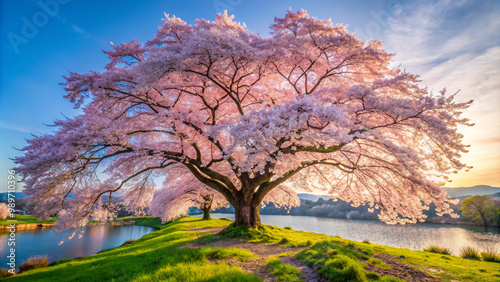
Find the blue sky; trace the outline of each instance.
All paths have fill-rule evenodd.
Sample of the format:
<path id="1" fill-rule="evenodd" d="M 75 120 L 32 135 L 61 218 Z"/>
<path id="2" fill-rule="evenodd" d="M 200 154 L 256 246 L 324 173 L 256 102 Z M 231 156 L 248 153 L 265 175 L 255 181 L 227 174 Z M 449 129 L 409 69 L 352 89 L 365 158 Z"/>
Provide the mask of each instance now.
<path id="1" fill-rule="evenodd" d="M 458 99 L 462 101 L 473 98 L 477 101 L 466 114 L 477 124 L 474 128 L 461 129 L 466 136 L 466 142 L 472 145 L 470 153 L 465 156 L 466 162 L 475 167 L 470 173 L 455 175 L 455 182 L 447 186 L 469 186 L 480 184 L 500 186 L 500 67 L 500 1 L 410 1 L 406 0 L 354 1 L 258 1 L 240 0 L 171 1 L 133 1 L 129 0 L 111 1 L 45 0 L 39 1 L 20 0 L 16 1 L 0 1 L 0 33 L 1 37 L 0 68 L 0 175 L 5 175 L 15 165 L 9 159 L 20 153 L 12 147 L 21 148 L 31 133 L 38 134 L 50 132 L 51 128 L 44 125 L 52 123 L 56 119 L 77 114 L 70 103 L 63 98 L 64 90 L 58 83 L 63 82 L 62 76 L 70 71 L 86 73 L 90 70 L 100 71 L 107 62 L 107 56 L 100 51 L 109 48 L 109 42 L 120 43 L 137 39 L 142 42 L 152 38 L 166 13 L 175 15 L 192 24 L 196 18 L 215 19 L 215 13 L 227 9 L 229 14 L 234 14 L 236 21 L 245 22 L 250 31 L 267 36 L 274 17 L 283 16 L 290 6 L 293 10 L 305 9 L 313 16 L 326 19 L 331 18 L 334 23 L 346 23 L 350 32 L 357 31 L 357 36 L 365 40 L 371 37 L 383 39 L 386 50 L 397 53 L 394 63 L 422 76 L 423 84 L 436 91 L 446 86 L 451 93 L 461 89 Z"/>

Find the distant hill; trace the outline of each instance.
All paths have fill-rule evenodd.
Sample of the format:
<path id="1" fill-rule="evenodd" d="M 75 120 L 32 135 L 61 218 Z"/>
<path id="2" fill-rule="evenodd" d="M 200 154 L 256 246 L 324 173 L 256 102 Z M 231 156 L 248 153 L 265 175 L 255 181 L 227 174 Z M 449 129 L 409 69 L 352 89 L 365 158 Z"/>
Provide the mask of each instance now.
<path id="1" fill-rule="evenodd" d="M 477 195 L 492 195 L 498 193 L 500 193 L 500 187 L 494 187 L 486 185 L 476 185 L 478 186 L 468 187 L 446 188 L 441 188 L 444 190 L 452 197 L 474 196 Z"/>
<path id="2" fill-rule="evenodd" d="M 490 195 L 492 198 L 499 198 L 500 200 L 500 192 Z"/>
<path id="3" fill-rule="evenodd" d="M 315 202 L 320 198 L 324 198 L 322 199 L 326 200 L 330 199 L 330 196 L 326 195 L 319 195 L 303 193 L 302 194 L 298 194 L 299 199 L 306 200 L 310 200 L 314 202 Z"/>
<path id="4" fill-rule="evenodd" d="M 500 187 L 494 187 L 486 185 L 476 185 L 478 186 L 468 187 L 446 188 L 441 188 L 444 190 L 453 198 L 467 198 L 468 196 L 483 195 L 490 195 L 495 198 L 500 198 Z M 303 200 L 310 200 L 316 202 L 320 198 L 327 200 L 331 198 L 326 195 L 319 195 L 304 193 L 300 193 L 302 194 L 298 194 L 298 197 Z"/>

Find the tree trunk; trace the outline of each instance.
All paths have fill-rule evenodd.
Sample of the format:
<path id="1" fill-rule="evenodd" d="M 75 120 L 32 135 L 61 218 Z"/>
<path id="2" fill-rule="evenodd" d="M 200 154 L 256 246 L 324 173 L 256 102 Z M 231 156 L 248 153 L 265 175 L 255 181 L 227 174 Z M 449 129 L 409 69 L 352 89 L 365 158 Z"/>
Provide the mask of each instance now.
<path id="1" fill-rule="evenodd" d="M 480 213 L 480 215 L 483 221 L 483 224 L 485 232 L 489 231 L 488 230 L 488 223 L 486 218 L 484 214 L 485 213 Z"/>
<path id="2" fill-rule="evenodd" d="M 259 213 L 260 205 L 255 206 L 250 203 L 237 200 L 233 207 L 234 207 L 235 211 L 235 219 L 233 225 L 234 226 L 246 225 L 250 227 L 257 226 L 261 224 L 260 215 Z"/>
<path id="3" fill-rule="evenodd" d="M 211 195 L 204 195 L 206 196 L 202 196 L 204 200 L 204 202 L 202 203 L 200 208 L 202 209 L 203 213 L 204 214 L 202 219 L 204 220 L 208 220 L 211 218 L 210 215 L 211 206 L 213 201 L 213 196 Z"/>
<path id="4" fill-rule="evenodd" d="M 209 220 L 211 218 L 210 215 L 210 211 L 211 207 L 209 205 L 208 207 L 206 206 L 202 208 L 203 212 L 203 218 L 201 219 L 205 220 Z"/>

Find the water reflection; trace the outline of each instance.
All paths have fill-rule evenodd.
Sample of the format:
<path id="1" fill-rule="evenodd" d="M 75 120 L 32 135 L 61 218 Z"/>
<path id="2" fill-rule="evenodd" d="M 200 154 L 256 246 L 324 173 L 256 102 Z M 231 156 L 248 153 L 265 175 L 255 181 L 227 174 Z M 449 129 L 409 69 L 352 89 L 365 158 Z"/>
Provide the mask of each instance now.
<path id="1" fill-rule="evenodd" d="M 85 227 L 83 237 L 78 239 L 78 233 L 70 240 L 66 239 L 63 244 L 58 245 L 60 241 L 65 237 L 66 233 L 53 234 L 51 229 L 20 230 L 16 232 L 16 253 L 16 262 L 17 266 L 31 256 L 40 255 L 47 255 L 50 262 L 65 258 L 75 258 L 94 254 L 102 250 L 117 247 L 129 240 L 135 240 L 155 230 L 150 227 L 125 225 L 121 226 L 111 225 L 92 225 Z M 4 268 L 7 261 L 8 250 L 11 248 L 7 245 L 9 233 L 0 233 L 0 263 Z"/>
<path id="2" fill-rule="evenodd" d="M 457 255 L 462 247 L 469 246 L 481 250 L 493 249 L 500 253 L 500 234 L 475 232 L 463 227 L 450 226 L 433 224 L 403 225 L 388 225 L 379 221 L 339 219 L 302 216 L 278 215 L 261 215 L 261 219 L 262 223 L 281 227 L 290 226 L 295 230 L 299 230 L 313 232 L 335 236 L 339 236 L 346 239 L 357 241 L 369 240 L 371 243 L 403 248 L 408 248 L 414 250 L 420 250 L 430 245 L 435 245 L 449 248 L 453 255 Z M 218 218 L 224 217 L 233 220 L 235 214 L 218 214 L 214 213 L 211 217 Z"/>

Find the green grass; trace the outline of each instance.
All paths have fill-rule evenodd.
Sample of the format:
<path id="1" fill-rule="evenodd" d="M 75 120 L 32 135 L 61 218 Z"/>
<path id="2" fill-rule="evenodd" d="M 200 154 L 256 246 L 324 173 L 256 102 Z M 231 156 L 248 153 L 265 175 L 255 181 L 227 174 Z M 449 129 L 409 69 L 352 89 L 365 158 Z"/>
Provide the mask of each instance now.
<path id="1" fill-rule="evenodd" d="M 166 225 L 162 225 L 161 220 L 160 218 L 157 218 L 149 216 L 144 216 L 146 217 L 129 217 L 117 218 L 113 221 L 125 221 L 127 222 L 133 220 L 135 223 L 135 225 L 145 226 L 158 228 L 162 228 Z"/>
<path id="2" fill-rule="evenodd" d="M 500 254 L 493 250 L 488 250 L 486 251 L 481 253 L 481 256 L 482 260 L 490 262 L 493 262 L 500 263 Z"/>
<path id="3" fill-rule="evenodd" d="M 331 240 L 329 241 L 321 241 L 316 243 L 310 248 L 300 251 L 295 257 L 314 269 L 318 269 L 318 273 L 326 277 L 331 281 L 374 281 L 372 280 L 389 281 L 394 280 L 394 278 L 388 277 L 380 277 L 380 275 L 366 271 L 367 264 L 371 264 L 378 268 L 390 268 L 382 260 L 368 256 L 362 251 L 356 248 L 357 244 L 351 241 L 345 241 Z"/>
<path id="4" fill-rule="evenodd" d="M 461 248 L 460 252 L 460 256 L 465 259 L 476 260 L 480 260 L 481 258 L 481 257 L 478 251 L 475 249 L 469 246 Z"/>
<path id="5" fill-rule="evenodd" d="M 14 223 L 8 221 L 9 220 L 17 220 L 15 224 L 19 225 L 20 224 L 51 224 L 55 223 L 58 218 L 56 217 L 51 217 L 51 220 L 43 221 L 39 220 L 38 221 L 36 217 L 28 215 L 19 215 L 15 214 L 13 218 L 8 217 L 5 219 L 0 219 L 0 225 L 9 225 Z M 114 220 L 117 221 L 121 220 L 126 221 L 134 220 L 137 225 L 146 226 L 159 228 L 162 226 L 160 218 L 146 217 L 139 217 L 141 218 L 133 217 L 126 217 L 122 218 L 118 218 Z"/>
<path id="6" fill-rule="evenodd" d="M 446 255 L 450 255 L 450 251 L 449 248 L 442 247 L 433 245 L 431 245 L 427 247 L 422 250 L 429 252 L 442 254 Z"/>
<path id="7" fill-rule="evenodd" d="M 5 219 L 0 219 L 0 225 L 9 225 L 15 223 L 16 225 L 23 224 L 34 224 L 32 223 L 41 224 L 52 224 L 56 222 L 57 218 L 58 217 L 51 217 L 51 220 L 45 221 L 41 221 L 36 219 L 36 217 L 28 215 L 16 215 L 18 214 L 14 215 L 14 218 L 8 217 Z M 17 220 L 17 222 L 8 222 L 8 220 Z"/>
<path id="8" fill-rule="evenodd" d="M 300 279 L 301 273 L 302 275 L 301 271 L 294 266 L 285 264 L 281 262 L 278 258 L 279 257 L 272 257 L 267 260 L 267 268 L 272 272 L 276 279 L 287 282 L 292 282 L 303 281 Z"/>
<path id="9" fill-rule="evenodd" d="M 470 260 L 459 257 L 444 255 L 435 253 L 431 253 L 423 251 L 413 251 L 408 249 L 398 248 L 376 245 L 373 246 L 376 253 L 386 253 L 395 257 L 400 257 L 396 261 L 407 264 L 431 274 L 436 277 L 445 281 L 457 280 L 462 281 L 500 281 L 500 266 L 494 263 L 476 260 Z M 486 271 L 480 271 L 479 269 L 482 269 Z"/>
<path id="10" fill-rule="evenodd" d="M 155 281 L 204 281 L 208 282 L 229 281 L 262 281 L 261 279 L 251 274 L 245 273 L 239 268 L 235 266 L 230 266 L 225 263 L 208 264 L 199 262 L 197 263 L 180 263 L 173 266 L 166 266 L 153 273 L 141 274 L 132 281 L 142 281 L 146 282 Z"/>
<path id="11" fill-rule="evenodd" d="M 248 239 L 248 242 L 271 244 L 278 244 L 284 247 L 292 247 L 309 246 L 318 241 L 324 240 L 328 240 L 331 236 L 287 229 L 269 225 L 263 225 L 253 228 L 249 228 L 246 226 L 233 227 L 231 226 L 223 230 L 221 234 L 225 237 L 240 238 Z M 315 234 L 315 236 L 311 236 L 311 234 Z"/>
<path id="12" fill-rule="evenodd" d="M 198 218 L 186 217 L 174 222 L 160 226 L 154 226 L 162 229 L 146 235 L 134 242 L 94 255 L 78 259 L 67 259 L 52 263 L 53 266 L 33 270 L 5 279 L 9 281 L 30 281 L 39 280 L 62 281 L 92 281 L 96 280 L 135 281 L 261 281 L 258 277 L 245 273 L 240 269 L 223 262 L 213 263 L 208 262 L 208 257 L 225 257 L 234 255 L 236 259 L 244 259 L 250 256 L 248 250 L 229 249 L 222 251 L 208 247 L 200 248 L 177 248 L 180 246 L 192 242 L 193 238 L 200 235 L 200 232 L 188 231 L 187 228 L 199 228 L 228 226 L 229 221 L 213 219 L 208 221 L 203 221 Z M 135 218 L 136 224 L 142 223 L 152 225 L 156 221 L 151 218 Z"/>
<path id="13" fill-rule="evenodd" d="M 66 259 L 51 263 L 49 267 L 30 270 L 21 274 L 3 279 L 7 281 L 93 281 L 97 280 L 116 281 L 262 281 L 258 277 L 244 272 L 229 260 L 245 261 L 253 259 L 253 254 L 247 250 L 235 248 L 213 248 L 209 245 L 197 248 L 179 247 L 195 241 L 209 244 L 219 236 L 211 235 L 199 236 L 205 234 L 190 229 L 223 227 L 232 223 L 226 220 L 214 219 L 206 221 L 193 217 L 187 217 L 164 225 L 157 219 L 149 217 L 142 218 L 128 218 L 124 220 L 134 220 L 136 224 L 155 227 L 160 229 L 137 240 L 113 249 L 104 251 L 98 254 L 78 259 Z M 347 240 L 326 235 L 285 229 L 264 225 L 257 228 L 233 227 L 224 229 L 221 241 L 226 237 L 244 238 L 250 241 L 283 246 L 302 246 L 306 248 L 295 254 L 296 258 L 311 266 L 319 272 L 334 281 L 341 279 L 352 279 L 360 281 L 399 281 L 398 279 L 380 275 L 367 270 L 368 265 L 378 268 L 391 268 L 379 258 L 391 256 L 395 261 L 406 264 L 426 272 L 444 281 L 500 281 L 500 263 L 477 260 L 469 260 L 458 257 L 422 251 L 415 251 Z M 274 260 L 267 262 L 274 265 L 270 267 L 278 279 L 294 279 L 299 277 L 291 267 L 281 265 Z"/>
<path id="14" fill-rule="evenodd" d="M 326 244 L 322 241 L 332 242 L 337 244 L 337 248 L 332 247 L 323 254 L 330 257 L 336 253 L 340 252 L 350 257 L 356 257 L 358 261 L 365 261 L 360 263 L 370 263 L 379 268 L 388 268 L 388 266 L 380 260 L 372 257 L 381 254 L 386 254 L 395 258 L 395 261 L 409 265 L 445 281 L 457 280 L 462 281 L 500 281 L 500 264 L 492 262 L 469 260 L 458 257 L 422 251 L 415 251 L 401 248 L 397 248 L 374 244 L 367 242 L 355 242 L 343 239 L 339 237 L 334 237 L 321 234 L 291 230 L 267 225 L 263 225 L 257 228 L 237 227 L 236 228 L 230 227 L 225 229 L 222 233 L 224 237 L 246 238 L 251 242 L 258 242 L 270 244 L 278 244 L 283 238 L 287 238 L 288 242 L 281 246 L 308 246 L 315 243 Z M 399 281 L 397 278 L 381 277 L 375 273 L 364 271 L 367 281 L 382 279 L 378 281 Z M 309 264 L 318 269 L 325 264 L 327 259 L 323 258 Z M 313 247 L 300 252 L 307 252 L 311 255 L 318 251 Z M 296 255 L 297 259 L 302 255 Z"/>
<path id="15" fill-rule="evenodd" d="M 204 251 L 207 258 L 218 259 L 224 259 L 232 257 L 240 261 L 245 261 L 250 258 L 254 257 L 253 253 L 245 249 L 235 248 L 224 248 L 220 247 L 215 249 L 211 249 L 210 247 L 201 248 L 203 253 Z"/>

